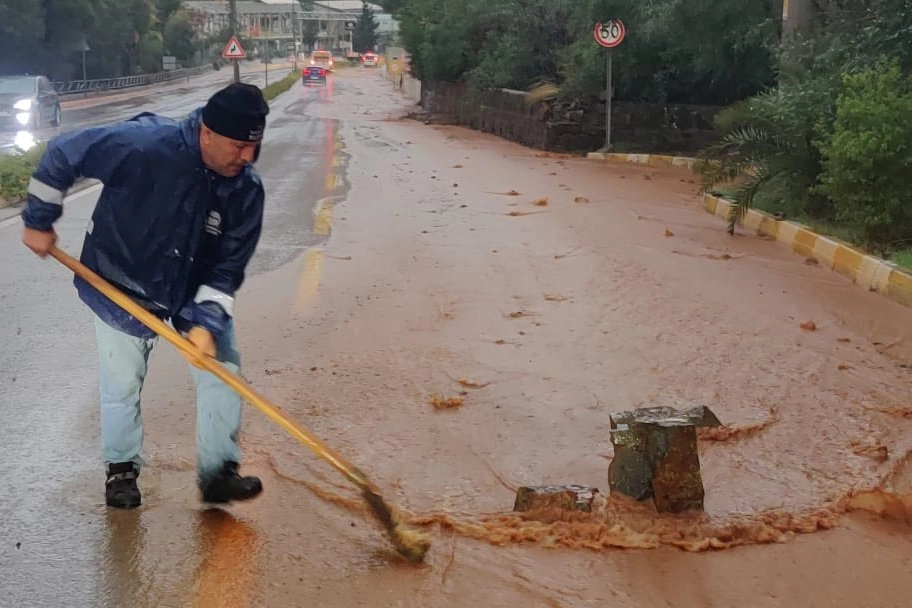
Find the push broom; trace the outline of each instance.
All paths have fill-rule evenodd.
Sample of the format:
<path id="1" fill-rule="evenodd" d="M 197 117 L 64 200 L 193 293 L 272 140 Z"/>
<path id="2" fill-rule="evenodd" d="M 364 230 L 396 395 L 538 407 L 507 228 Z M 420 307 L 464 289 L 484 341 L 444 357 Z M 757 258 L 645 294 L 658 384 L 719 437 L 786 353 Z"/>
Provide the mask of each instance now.
<path id="1" fill-rule="evenodd" d="M 221 366 L 215 359 L 200 355 L 195 346 L 164 322 L 140 306 L 101 277 L 64 251 L 54 246 L 49 253 L 62 264 L 186 355 L 195 360 L 202 369 L 209 371 L 300 442 L 340 472 L 357 487 L 361 495 L 384 528 L 397 551 L 407 559 L 414 562 L 421 562 L 430 546 L 429 539 L 425 534 L 406 528 L 396 511 L 384 499 L 375 485 L 360 470 L 305 429 L 291 420 L 276 406 L 264 397 L 258 394 L 240 377 Z"/>

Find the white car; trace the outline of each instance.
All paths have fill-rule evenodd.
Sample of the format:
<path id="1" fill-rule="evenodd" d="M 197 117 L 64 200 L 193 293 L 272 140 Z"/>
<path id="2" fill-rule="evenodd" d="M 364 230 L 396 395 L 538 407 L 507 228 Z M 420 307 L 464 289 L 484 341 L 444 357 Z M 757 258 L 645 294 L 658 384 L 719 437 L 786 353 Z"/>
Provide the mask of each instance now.
<path id="1" fill-rule="evenodd" d="M 379 56 L 374 53 L 369 52 L 362 54 L 361 60 L 364 67 L 375 67 L 379 65 Z"/>

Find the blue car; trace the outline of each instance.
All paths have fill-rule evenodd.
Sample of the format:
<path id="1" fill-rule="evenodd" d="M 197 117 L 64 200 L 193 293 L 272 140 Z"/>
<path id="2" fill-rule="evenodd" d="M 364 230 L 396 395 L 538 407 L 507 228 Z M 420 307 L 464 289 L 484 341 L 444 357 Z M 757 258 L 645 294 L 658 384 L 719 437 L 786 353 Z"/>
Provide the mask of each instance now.
<path id="1" fill-rule="evenodd" d="M 302 71 L 302 84 L 306 86 L 312 83 L 322 85 L 326 85 L 327 73 L 327 69 L 317 66 L 307 66 Z"/>

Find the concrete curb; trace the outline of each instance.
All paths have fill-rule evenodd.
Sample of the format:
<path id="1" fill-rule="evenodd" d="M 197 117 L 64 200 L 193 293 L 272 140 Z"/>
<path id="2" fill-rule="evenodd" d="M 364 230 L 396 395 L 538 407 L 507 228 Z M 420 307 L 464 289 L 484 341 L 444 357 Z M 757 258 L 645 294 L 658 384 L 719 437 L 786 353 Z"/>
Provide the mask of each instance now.
<path id="1" fill-rule="evenodd" d="M 676 156 L 649 154 L 621 153 L 609 153 L 593 152 L 587 154 L 587 158 L 597 160 L 616 161 L 640 164 L 657 167 L 675 167 L 692 168 L 695 162 L 695 158 Z"/>
<path id="2" fill-rule="evenodd" d="M 880 294 L 906 307 L 912 307 L 912 274 L 902 269 L 893 263 L 869 254 L 851 245 L 833 237 L 819 235 L 808 227 L 793 221 L 779 220 L 766 212 L 750 209 L 739 223 L 742 227 L 759 235 L 767 236 L 786 245 L 799 255 L 816 260 L 819 264 L 848 278 L 863 288 Z M 604 153 L 588 153 L 587 158 L 599 160 L 627 162 L 659 167 L 677 166 L 692 169 L 695 162 L 694 158 L 644 154 Z M 725 199 L 704 192 L 703 199 L 704 210 L 726 220 L 733 203 Z"/>

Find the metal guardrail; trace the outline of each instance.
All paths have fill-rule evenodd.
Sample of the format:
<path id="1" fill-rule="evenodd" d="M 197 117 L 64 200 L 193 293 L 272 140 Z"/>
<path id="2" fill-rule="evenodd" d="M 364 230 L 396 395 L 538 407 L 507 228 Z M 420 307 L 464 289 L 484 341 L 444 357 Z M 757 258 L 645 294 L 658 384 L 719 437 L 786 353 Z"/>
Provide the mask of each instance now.
<path id="1" fill-rule="evenodd" d="M 110 91 L 148 85 L 197 76 L 212 70 L 211 64 L 192 68 L 188 68 L 141 75 L 106 79 L 54 82 L 54 87 L 58 94 L 62 96 Z"/>

